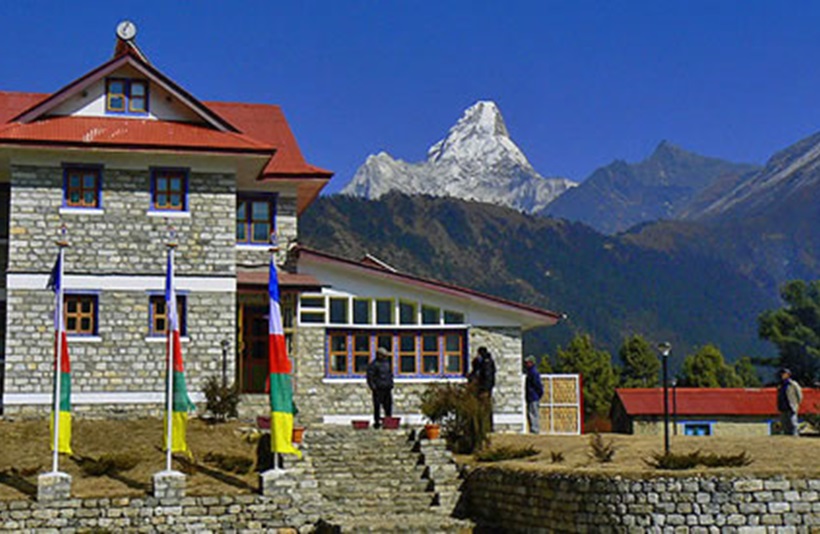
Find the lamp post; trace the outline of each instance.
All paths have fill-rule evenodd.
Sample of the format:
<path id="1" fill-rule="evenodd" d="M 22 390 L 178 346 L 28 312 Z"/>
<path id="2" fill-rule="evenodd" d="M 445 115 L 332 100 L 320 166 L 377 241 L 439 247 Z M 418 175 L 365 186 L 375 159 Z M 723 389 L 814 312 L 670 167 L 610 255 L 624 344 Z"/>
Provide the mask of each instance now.
<path id="1" fill-rule="evenodd" d="M 678 436 L 677 417 L 677 397 L 676 393 L 677 387 L 677 379 L 673 378 L 671 382 L 673 391 L 672 396 L 673 402 L 672 413 L 673 431 L 673 435 Z"/>
<path id="2" fill-rule="evenodd" d="M 671 344 L 668 342 L 662 342 L 657 347 L 662 357 L 663 388 L 664 402 L 664 451 L 667 456 L 669 453 L 669 413 L 668 390 L 668 357 L 671 351 Z"/>

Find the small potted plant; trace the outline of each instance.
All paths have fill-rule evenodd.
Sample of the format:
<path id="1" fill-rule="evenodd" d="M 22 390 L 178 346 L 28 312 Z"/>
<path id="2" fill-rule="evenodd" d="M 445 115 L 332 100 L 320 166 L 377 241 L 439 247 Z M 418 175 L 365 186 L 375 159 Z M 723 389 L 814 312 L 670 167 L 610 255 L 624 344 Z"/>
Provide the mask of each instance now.
<path id="1" fill-rule="evenodd" d="M 429 439 L 439 439 L 441 430 L 441 423 L 446 416 L 452 412 L 452 406 L 450 400 L 449 387 L 437 384 L 432 384 L 421 394 L 421 411 L 423 415 L 429 422 L 425 425 L 425 436 Z"/>

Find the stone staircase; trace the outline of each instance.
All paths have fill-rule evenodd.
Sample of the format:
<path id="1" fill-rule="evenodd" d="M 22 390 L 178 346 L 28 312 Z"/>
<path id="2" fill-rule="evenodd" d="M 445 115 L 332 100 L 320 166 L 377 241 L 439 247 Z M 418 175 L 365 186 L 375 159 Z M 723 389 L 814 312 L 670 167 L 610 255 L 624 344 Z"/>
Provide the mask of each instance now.
<path id="1" fill-rule="evenodd" d="M 418 440 L 416 430 L 358 430 L 337 426 L 312 426 L 306 434 L 302 449 L 310 463 L 322 498 L 321 519 L 317 532 L 472 532 L 473 523 L 451 517 L 459 497 L 460 482 L 457 467 L 442 440 Z"/>

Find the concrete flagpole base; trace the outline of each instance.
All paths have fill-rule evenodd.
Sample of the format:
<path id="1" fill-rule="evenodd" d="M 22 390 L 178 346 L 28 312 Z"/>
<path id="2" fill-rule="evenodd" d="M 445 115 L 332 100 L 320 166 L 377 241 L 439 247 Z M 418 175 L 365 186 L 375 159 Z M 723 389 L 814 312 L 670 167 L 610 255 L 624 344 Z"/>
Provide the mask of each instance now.
<path id="1" fill-rule="evenodd" d="M 153 497 L 160 499 L 172 499 L 179 500 L 185 497 L 186 487 L 186 477 L 183 473 L 173 470 L 166 470 L 154 474 L 152 478 L 153 486 Z"/>
<path id="2" fill-rule="evenodd" d="M 297 482 L 292 472 L 284 469 L 270 469 L 259 474 L 261 494 L 265 496 L 272 496 L 280 494 L 285 490 L 293 489 L 296 486 Z"/>
<path id="3" fill-rule="evenodd" d="M 70 499 L 72 478 L 69 474 L 62 472 L 48 472 L 38 476 L 37 491 L 37 500 L 40 502 L 49 502 Z"/>

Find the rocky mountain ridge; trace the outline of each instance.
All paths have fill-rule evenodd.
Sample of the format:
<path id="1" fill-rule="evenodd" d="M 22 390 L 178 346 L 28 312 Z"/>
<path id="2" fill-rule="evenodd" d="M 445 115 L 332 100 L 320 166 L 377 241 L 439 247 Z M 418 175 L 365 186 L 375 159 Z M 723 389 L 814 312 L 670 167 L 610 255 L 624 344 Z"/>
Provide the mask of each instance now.
<path id="1" fill-rule="evenodd" d="M 577 184 L 565 178 L 545 178 L 534 169 L 518 146 L 512 141 L 500 111 L 495 103 L 490 101 L 480 101 L 468 108 L 445 137 L 430 147 L 425 162 L 411 163 L 396 159 L 385 152 L 370 156 L 340 193 L 370 199 L 377 199 L 392 191 L 404 193 L 458 198 L 502 205 L 528 213 L 542 210 L 554 199 Z"/>

